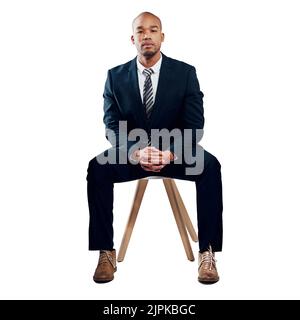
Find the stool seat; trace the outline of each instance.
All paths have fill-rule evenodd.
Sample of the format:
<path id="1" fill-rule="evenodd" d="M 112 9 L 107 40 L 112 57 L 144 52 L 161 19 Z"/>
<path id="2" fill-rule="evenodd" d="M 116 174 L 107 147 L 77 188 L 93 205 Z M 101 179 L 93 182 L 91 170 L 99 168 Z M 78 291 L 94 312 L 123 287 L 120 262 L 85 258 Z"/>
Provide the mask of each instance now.
<path id="1" fill-rule="evenodd" d="M 184 204 L 176 185 L 174 179 L 158 176 L 151 176 L 138 180 L 134 198 L 132 206 L 127 223 L 123 236 L 118 255 L 117 260 L 118 262 L 122 262 L 124 260 L 125 256 L 131 236 L 136 220 L 145 191 L 149 180 L 152 179 L 162 179 L 166 190 L 173 213 L 182 241 L 188 260 L 193 261 L 195 260 L 192 250 L 188 235 L 188 232 L 192 240 L 196 242 L 198 241 L 198 237 L 193 226 Z"/>

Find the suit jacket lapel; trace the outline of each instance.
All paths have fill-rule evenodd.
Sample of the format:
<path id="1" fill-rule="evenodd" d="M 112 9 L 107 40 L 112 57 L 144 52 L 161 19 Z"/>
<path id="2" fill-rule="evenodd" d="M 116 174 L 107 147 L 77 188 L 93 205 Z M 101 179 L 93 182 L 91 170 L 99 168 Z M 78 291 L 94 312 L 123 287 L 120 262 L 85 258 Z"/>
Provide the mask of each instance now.
<path id="1" fill-rule="evenodd" d="M 151 115 L 148 121 L 150 122 L 150 127 L 154 127 L 155 128 L 160 118 L 159 116 L 160 112 L 162 112 L 164 108 L 166 99 L 167 98 L 166 93 L 169 83 L 170 85 L 171 76 L 171 72 L 169 64 L 169 58 L 163 54 L 162 55 L 162 62 L 160 70 L 159 78 L 156 95 L 155 100 L 155 101 Z"/>
<path id="2" fill-rule="evenodd" d="M 141 98 L 138 80 L 137 71 L 136 58 L 134 58 L 131 62 L 128 71 L 128 86 L 129 94 L 131 95 L 132 99 L 131 98 L 132 103 L 131 107 L 135 108 L 134 112 L 135 116 L 136 119 L 138 123 L 141 123 L 141 128 L 147 127 L 148 118 L 147 120 L 147 118 L 145 109 Z"/>
<path id="3" fill-rule="evenodd" d="M 141 124 L 141 128 L 148 128 L 155 127 L 158 122 L 160 118 L 159 115 L 163 110 L 165 103 L 165 99 L 167 98 L 165 93 L 167 88 L 170 83 L 171 77 L 171 72 L 169 64 L 169 58 L 162 53 L 162 63 L 161 65 L 155 101 L 151 115 L 149 119 L 147 117 L 144 105 L 143 105 L 140 93 L 137 72 L 136 57 L 132 60 L 129 66 L 128 73 L 128 88 L 132 103 L 131 107 L 135 108 L 134 112 L 137 122 Z"/>

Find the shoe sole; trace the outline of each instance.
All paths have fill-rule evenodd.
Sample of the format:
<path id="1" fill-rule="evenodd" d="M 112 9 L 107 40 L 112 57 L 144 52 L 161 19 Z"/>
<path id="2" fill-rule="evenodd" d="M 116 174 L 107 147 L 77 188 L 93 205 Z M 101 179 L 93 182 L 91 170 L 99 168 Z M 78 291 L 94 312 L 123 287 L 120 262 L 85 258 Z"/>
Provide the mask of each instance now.
<path id="1" fill-rule="evenodd" d="M 93 278 L 94 282 L 97 283 L 105 283 L 110 282 L 115 278 L 109 279 L 102 279 L 100 280 Z"/>
<path id="2" fill-rule="evenodd" d="M 219 280 L 220 279 L 214 280 L 209 280 L 199 279 L 198 277 L 198 282 L 200 282 L 202 284 L 209 285 L 210 284 L 214 284 L 218 282 Z"/>

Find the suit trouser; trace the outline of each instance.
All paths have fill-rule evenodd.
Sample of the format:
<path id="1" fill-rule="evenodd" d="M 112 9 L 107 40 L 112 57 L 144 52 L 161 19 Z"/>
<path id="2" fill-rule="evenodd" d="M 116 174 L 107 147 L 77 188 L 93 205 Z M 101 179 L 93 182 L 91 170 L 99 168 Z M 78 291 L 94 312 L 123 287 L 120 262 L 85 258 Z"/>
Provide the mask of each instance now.
<path id="1" fill-rule="evenodd" d="M 186 175 L 185 165 L 172 163 L 165 166 L 159 173 L 155 173 L 143 170 L 140 165 L 126 164 L 100 164 L 95 157 L 89 163 L 87 179 L 88 183 L 88 200 L 90 216 L 89 231 L 89 250 L 112 250 L 114 246 L 113 239 L 113 211 L 114 183 L 130 181 L 140 179 L 149 176 L 160 176 L 193 181 L 196 185 L 197 211 L 197 217 L 199 241 L 199 251 L 203 252 L 211 245 L 213 251 L 221 251 L 223 231 L 222 222 L 222 192 L 221 167 L 216 157 L 204 150 L 204 168 L 201 174 L 197 175 Z"/>

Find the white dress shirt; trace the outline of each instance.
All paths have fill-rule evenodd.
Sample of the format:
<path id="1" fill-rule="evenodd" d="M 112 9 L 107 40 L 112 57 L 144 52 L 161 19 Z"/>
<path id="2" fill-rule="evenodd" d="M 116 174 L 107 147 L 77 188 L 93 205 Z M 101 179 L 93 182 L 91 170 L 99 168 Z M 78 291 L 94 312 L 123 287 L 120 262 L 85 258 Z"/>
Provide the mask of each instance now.
<path id="1" fill-rule="evenodd" d="M 162 61 L 162 55 L 160 55 L 160 58 L 155 65 L 150 68 L 153 70 L 153 74 L 151 76 L 152 85 L 153 89 L 153 102 L 155 102 L 155 100 L 158 84 L 160 69 Z M 139 87 L 140 91 L 141 99 L 143 102 L 143 96 L 144 84 L 146 77 L 143 73 L 143 70 L 146 69 L 151 69 L 149 68 L 145 68 L 139 61 L 137 57 L 137 70 Z"/>

